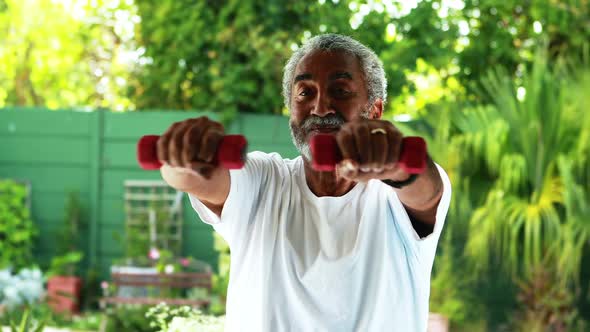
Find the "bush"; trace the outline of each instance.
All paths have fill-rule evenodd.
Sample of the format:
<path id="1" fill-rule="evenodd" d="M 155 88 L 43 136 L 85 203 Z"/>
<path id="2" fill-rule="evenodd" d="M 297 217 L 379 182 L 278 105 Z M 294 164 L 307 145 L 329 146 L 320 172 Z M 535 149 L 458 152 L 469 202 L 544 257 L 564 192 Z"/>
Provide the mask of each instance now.
<path id="1" fill-rule="evenodd" d="M 224 317 L 220 317 L 204 314 L 199 310 L 186 306 L 175 308 L 171 308 L 163 303 L 148 310 L 145 316 L 151 320 L 150 326 L 157 328 L 157 332 L 178 332 L 191 331 L 214 332 L 222 332 L 224 327 Z"/>
<path id="2" fill-rule="evenodd" d="M 133 331 L 136 332 L 157 332 L 156 328 L 150 325 L 150 320 L 146 317 L 146 313 L 149 309 L 149 307 L 140 305 L 129 305 L 121 307 L 113 308 L 108 308 L 105 313 L 104 329 L 101 331 L 108 332 Z"/>
<path id="3" fill-rule="evenodd" d="M 26 185 L 10 180 L 5 179 L 0 181 L 0 269 L 10 267 L 18 269 L 29 265 L 32 260 L 33 237 L 37 234 L 37 230 L 30 217 L 30 212 L 26 205 L 26 201 L 28 193 Z"/>

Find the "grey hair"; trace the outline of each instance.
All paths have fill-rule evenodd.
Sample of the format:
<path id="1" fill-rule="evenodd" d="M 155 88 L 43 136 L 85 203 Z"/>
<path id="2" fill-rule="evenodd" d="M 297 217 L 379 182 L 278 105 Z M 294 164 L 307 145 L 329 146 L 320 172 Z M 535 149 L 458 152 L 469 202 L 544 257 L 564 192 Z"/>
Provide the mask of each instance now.
<path id="1" fill-rule="evenodd" d="M 290 102 L 295 70 L 301 59 L 305 56 L 319 50 L 343 52 L 354 56 L 358 59 L 365 78 L 367 89 L 369 105 L 372 105 L 378 97 L 385 103 L 387 95 L 387 83 L 382 63 L 374 52 L 368 47 L 348 36 L 336 34 L 323 34 L 311 38 L 295 51 L 285 65 L 282 84 L 283 86 L 283 94 L 285 106 L 290 110 Z"/>

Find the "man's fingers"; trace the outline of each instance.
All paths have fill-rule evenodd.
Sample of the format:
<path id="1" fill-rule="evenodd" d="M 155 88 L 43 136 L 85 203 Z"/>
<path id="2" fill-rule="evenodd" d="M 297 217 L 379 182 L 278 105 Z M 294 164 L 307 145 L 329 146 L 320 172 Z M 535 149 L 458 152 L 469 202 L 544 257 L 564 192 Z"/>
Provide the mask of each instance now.
<path id="1" fill-rule="evenodd" d="M 169 164 L 174 167 L 183 167 L 183 149 L 184 145 L 183 143 L 184 135 L 186 131 L 191 125 L 189 121 L 185 121 L 178 125 L 174 130 L 168 143 L 168 152 Z"/>
<path id="2" fill-rule="evenodd" d="M 174 131 L 177 127 L 181 125 L 181 122 L 177 122 L 172 124 L 166 132 L 162 135 L 160 137 L 157 142 L 157 156 L 160 162 L 164 163 L 169 164 L 168 149 L 170 140 Z"/>
<path id="3" fill-rule="evenodd" d="M 341 176 L 348 179 L 352 179 L 357 177 L 359 173 L 359 165 L 355 160 L 351 159 L 343 159 L 337 166 L 338 171 Z"/>
<path id="4" fill-rule="evenodd" d="M 360 157 L 359 156 L 358 149 L 355 138 L 353 134 L 350 130 L 345 128 L 340 131 L 336 136 L 336 140 L 343 160 L 348 159 L 358 161 Z"/>
<path id="5" fill-rule="evenodd" d="M 222 139 L 224 134 L 221 126 L 211 126 L 206 129 L 201 139 L 199 150 L 197 155 L 199 160 L 209 163 L 211 163 L 215 161 L 217 150 Z"/>
<path id="6" fill-rule="evenodd" d="M 393 168 L 398 161 L 401 149 L 401 144 L 403 137 L 402 133 L 393 126 L 391 128 L 387 128 L 389 142 L 388 147 L 388 151 L 385 152 L 387 156 L 385 164 L 388 165 L 388 168 Z"/>
<path id="7" fill-rule="evenodd" d="M 203 124 L 205 122 L 205 118 L 200 118 L 196 121 L 192 122 L 189 128 L 185 132 L 183 138 L 183 151 L 182 155 L 183 163 L 185 166 L 189 167 L 191 162 L 198 160 L 198 156 L 200 145 L 201 140 L 203 135 L 206 128 Z"/>
<path id="8" fill-rule="evenodd" d="M 357 126 L 353 129 L 353 134 L 355 138 L 356 145 L 359 156 L 357 160 L 362 167 L 366 167 L 372 157 L 372 150 L 370 147 L 370 132 L 367 123 L 363 122 Z"/>
<path id="9" fill-rule="evenodd" d="M 389 138 L 385 129 L 381 128 L 376 128 L 371 130 L 371 144 L 368 148 L 372 149 L 372 160 L 369 161 L 368 167 L 375 172 L 379 172 L 383 170 L 388 156 L 389 144 Z"/>

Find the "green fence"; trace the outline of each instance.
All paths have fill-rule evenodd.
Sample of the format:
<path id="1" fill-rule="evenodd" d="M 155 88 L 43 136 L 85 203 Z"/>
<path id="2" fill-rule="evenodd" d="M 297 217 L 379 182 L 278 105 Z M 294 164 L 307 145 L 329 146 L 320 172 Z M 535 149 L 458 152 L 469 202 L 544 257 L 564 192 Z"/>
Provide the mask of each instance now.
<path id="1" fill-rule="evenodd" d="M 97 267 L 102 278 L 106 277 L 112 260 L 122 257 L 121 241 L 114 235 L 123 233 L 125 217 L 124 213 L 123 182 L 127 180 L 161 179 L 159 171 L 145 171 L 140 169 L 135 158 L 135 145 L 140 136 L 147 134 L 160 134 L 173 122 L 205 114 L 216 120 L 216 114 L 200 112 L 149 111 L 145 112 L 124 112 L 94 111 L 90 112 L 66 110 L 26 109 L 0 109 L 0 177 L 29 181 L 32 189 L 32 217 L 40 231 L 34 252 L 39 264 L 45 267 L 55 252 L 57 233 L 63 223 L 66 194 L 71 191 L 79 192 L 84 212 L 83 216 L 86 226 L 80 235 L 85 247 L 87 265 Z M 248 149 L 269 152 L 278 152 L 285 157 L 293 157 L 297 155 L 290 138 L 287 118 L 278 116 L 240 114 L 228 125 L 227 132 L 245 134 L 249 143 Z M 216 267 L 216 256 L 213 250 L 212 228 L 200 221 L 185 196 L 183 209 L 184 213 L 183 229 L 183 254 L 204 260 Z"/>

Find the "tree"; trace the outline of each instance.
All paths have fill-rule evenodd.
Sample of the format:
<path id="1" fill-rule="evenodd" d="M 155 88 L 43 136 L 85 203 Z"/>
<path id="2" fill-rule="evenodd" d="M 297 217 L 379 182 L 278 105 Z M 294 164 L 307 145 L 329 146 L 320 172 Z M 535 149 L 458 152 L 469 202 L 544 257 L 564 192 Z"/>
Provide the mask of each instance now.
<path id="1" fill-rule="evenodd" d="M 527 274 L 539 266 L 558 266 L 562 268 L 560 275 L 566 283 L 575 279 L 583 252 L 583 246 L 588 243 L 589 237 L 574 239 L 582 235 L 565 231 L 570 227 L 588 229 L 588 221 L 581 217 L 587 213 L 587 189 L 574 184 L 574 179 L 585 179 L 589 168 L 588 158 L 579 158 L 579 152 L 587 151 L 587 143 L 579 141 L 580 137 L 588 137 L 587 117 L 583 108 L 588 99 L 572 92 L 581 90 L 582 84 L 579 77 L 563 66 L 550 67 L 545 52 L 539 52 L 535 57 L 532 69 L 524 73 L 522 86 L 516 85 L 509 74 L 499 68 L 484 78 L 483 89 L 494 103 L 491 107 L 477 108 L 461 122 L 467 126 L 462 127 L 465 158 L 474 158 L 482 161 L 481 170 L 493 180 L 484 203 L 476 209 L 471 219 L 471 229 L 467 245 L 467 252 L 480 268 L 485 268 L 490 252 L 494 252 L 502 257 L 509 271 L 516 274 Z M 577 247 L 566 252 L 556 244 L 577 243 Z M 568 264 L 557 264 L 567 259 Z"/>
<path id="2" fill-rule="evenodd" d="M 94 5 L 76 2 L 69 6 L 59 2 L 44 0 L 38 1 L 28 0 L 24 1 L 4 0 L 0 6 L 0 35 L 2 39 L 0 50 L 0 107 L 7 105 L 28 106 L 39 106 L 52 108 L 67 107 L 112 107 L 121 109 L 130 105 L 122 90 L 130 70 L 120 57 L 129 46 L 130 34 L 120 22 L 126 19 L 132 19 L 131 7 L 122 3 L 116 7 L 109 7 L 102 1 L 96 1 Z"/>

